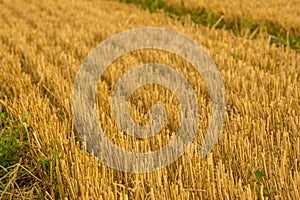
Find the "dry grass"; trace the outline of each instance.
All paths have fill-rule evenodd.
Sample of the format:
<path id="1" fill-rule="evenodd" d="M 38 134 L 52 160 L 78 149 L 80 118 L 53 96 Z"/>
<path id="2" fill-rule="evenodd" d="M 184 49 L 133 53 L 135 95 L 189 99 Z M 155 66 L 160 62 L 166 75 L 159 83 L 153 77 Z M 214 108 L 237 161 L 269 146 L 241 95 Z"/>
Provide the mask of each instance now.
<path id="1" fill-rule="evenodd" d="M 300 152 L 300 55 L 291 50 L 270 45 L 268 38 L 262 37 L 252 40 L 246 38 L 238 38 L 226 31 L 204 28 L 191 23 L 183 25 L 160 14 L 150 14 L 135 7 L 115 2 L 99 1 L 37 1 L 5 0 L 0 2 L 0 65 L 1 69 L 0 78 L 0 107 L 16 120 L 27 114 L 27 124 L 33 127 L 27 131 L 31 146 L 30 151 L 14 168 L 10 175 L 11 180 L 1 192 L 2 197 L 55 199 L 59 198 L 78 199 L 264 199 L 268 197 L 272 199 L 299 199 L 300 183 L 299 164 Z M 97 44 L 114 34 L 124 30 L 146 26 L 157 26 L 170 28 L 185 33 L 202 44 L 215 61 L 225 84 L 228 104 L 227 120 L 221 137 L 211 153 L 204 160 L 198 157 L 203 135 L 208 122 L 210 103 L 202 81 L 189 67 L 186 62 L 164 52 L 136 52 L 126 56 L 112 65 L 105 75 L 105 80 L 99 84 L 99 97 L 99 116 L 100 124 L 108 124 L 109 130 L 116 130 L 110 118 L 107 95 L 111 95 L 111 88 L 123 72 L 133 66 L 153 59 L 173 66 L 188 77 L 192 73 L 194 78 L 189 79 L 199 99 L 202 126 L 199 126 L 199 136 L 191 147 L 179 160 L 162 170 L 146 174 L 130 174 L 113 170 L 100 163 L 83 149 L 77 139 L 71 112 L 71 95 L 74 79 L 82 61 Z M 106 134 L 118 145 L 128 150 L 143 151 L 149 149 L 156 149 L 167 143 L 176 132 L 178 115 L 176 101 L 172 101 L 170 92 L 162 88 L 147 86 L 136 92 L 131 101 L 136 102 L 144 96 L 154 96 L 153 101 L 141 101 L 132 112 L 139 124 L 145 123 L 148 116 L 142 113 L 152 103 L 159 101 L 165 104 L 171 116 L 167 127 L 156 137 L 141 142 L 115 131 Z M 28 170 L 28 182 L 20 184 L 15 176 L 20 168 Z M 255 172 L 264 170 L 265 174 L 261 182 L 255 177 Z"/>

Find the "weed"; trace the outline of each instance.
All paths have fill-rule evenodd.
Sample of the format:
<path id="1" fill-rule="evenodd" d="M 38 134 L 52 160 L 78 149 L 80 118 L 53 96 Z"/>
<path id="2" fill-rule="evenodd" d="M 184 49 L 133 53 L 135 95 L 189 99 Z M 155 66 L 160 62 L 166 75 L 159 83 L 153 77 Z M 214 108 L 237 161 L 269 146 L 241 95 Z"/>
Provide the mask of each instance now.
<path id="1" fill-rule="evenodd" d="M 26 133 L 26 129 L 23 125 L 22 123 L 14 122 L 9 118 L 5 112 L 0 111 L 0 145 L 0 163 L 3 168 L 6 168 L 11 166 L 14 165 L 19 162 L 20 158 L 29 150 L 29 145 L 28 138 Z"/>
<path id="2" fill-rule="evenodd" d="M 269 190 L 268 186 L 264 185 L 263 188 L 263 196 L 266 197 L 273 197 L 275 196 L 277 192 L 276 193 L 276 189 L 273 185 Z M 255 176 L 259 184 L 263 184 L 263 179 L 266 175 L 264 170 L 256 170 L 255 172 Z M 258 193 L 259 191 L 259 186 L 257 186 L 257 188 L 256 189 Z"/>
<path id="3" fill-rule="evenodd" d="M 26 180 L 28 177 L 28 173 L 21 168 L 15 172 L 15 166 L 22 163 L 22 160 L 29 150 L 30 146 L 28 140 L 26 123 L 24 120 L 22 123 L 13 120 L 8 116 L 6 112 L 0 111 L 0 190 L 5 189 L 11 180 L 13 176 L 11 175 L 17 173 L 14 179 L 18 182 L 20 186 L 26 184 Z"/>
<path id="4" fill-rule="evenodd" d="M 163 8 L 164 6 L 164 0 L 118 0 L 121 2 L 129 3 L 133 3 L 137 5 L 139 5 L 144 9 L 148 10 L 152 13 L 157 11 Z"/>
<path id="5" fill-rule="evenodd" d="M 265 174 L 264 170 L 256 170 L 255 173 L 256 178 L 259 183 L 261 183 L 263 178 L 265 175 Z"/>
<path id="6" fill-rule="evenodd" d="M 57 149 L 53 143 L 51 151 L 51 157 L 49 158 L 47 158 L 43 156 L 41 156 L 40 161 L 41 166 L 43 170 L 46 174 L 46 177 L 50 179 L 47 180 L 47 186 L 48 184 L 47 190 L 51 195 L 55 197 L 55 199 L 59 199 L 60 197 L 58 187 L 57 188 L 58 184 L 57 176 L 55 168 L 58 167 L 60 168 L 59 163 L 61 158 Z"/>

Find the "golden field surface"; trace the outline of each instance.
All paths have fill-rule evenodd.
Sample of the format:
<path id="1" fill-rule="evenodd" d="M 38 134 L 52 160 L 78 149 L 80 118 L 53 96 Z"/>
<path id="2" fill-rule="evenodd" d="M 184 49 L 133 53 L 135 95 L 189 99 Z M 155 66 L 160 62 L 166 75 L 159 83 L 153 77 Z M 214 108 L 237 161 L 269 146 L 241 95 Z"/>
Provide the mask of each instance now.
<path id="1" fill-rule="evenodd" d="M 211 29 L 195 24 L 188 20 L 184 24 L 168 17 L 162 13 L 150 13 L 135 6 L 112 1 L 97 0 L 87 1 L 62 1 L 1 0 L 0 8 L 0 111 L 6 113 L 14 121 L 21 122 L 22 130 L 30 145 L 29 149 L 22 151 L 22 156 L 14 165 L 4 168 L 0 162 L 0 199 L 180 199 L 300 199 L 300 55 L 291 49 L 270 44 L 270 36 L 262 34 L 254 40 L 247 37 L 238 37 L 223 29 Z M 171 91 L 158 85 L 148 85 L 138 89 L 131 99 L 131 113 L 134 121 L 141 125 L 146 124 L 149 119 L 147 112 L 152 104 L 159 102 L 165 106 L 168 116 L 168 122 L 158 135 L 143 140 L 130 137 L 118 130 L 111 117 L 110 98 L 113 87 L 122 74 L 136 66 L 154 61 L 171 66 L 186 77 L 195 91 L 200 111 L 199 134 L 185 153 L 176 161 L 165 168 L 149 173 L 134 174 L 118 171 L 107 167 L 86 151 L 78 138 L 71 111 L 73 86 L 76 74 L 84 60 L 99 43 L 122 31 L 149 26 L 169 28 L 187 35 L 202 45 L 215 62 L 225 85 L 227 102 L 226 122 L 222 131 L 221 136 L 211 152 L 205 158 L 199 159 L 199 152 L 209 121 L 211 105 L 204 83 L 200 75 L 195 72 L 192 66 L 179 57 L 160 50 L 141 50 L 125 55 L 111 65 L 103 76 L 103 80 L 99 83 L 96 101 L 99 125 L 106 127 L 105 133 L 114 143 L 127 151 L 144 152 L 157 150 L 171 141 L 179 126 L 179 105 Z M 0 120 L 0 139 L 7 133 L 7 129 Z M 223 4 L 212 3 L 211 9 L 223 9 Z M 293 22 L 281 21 L 294 26 Z M 269 19 L 276 21 L 281 17 Z"/>

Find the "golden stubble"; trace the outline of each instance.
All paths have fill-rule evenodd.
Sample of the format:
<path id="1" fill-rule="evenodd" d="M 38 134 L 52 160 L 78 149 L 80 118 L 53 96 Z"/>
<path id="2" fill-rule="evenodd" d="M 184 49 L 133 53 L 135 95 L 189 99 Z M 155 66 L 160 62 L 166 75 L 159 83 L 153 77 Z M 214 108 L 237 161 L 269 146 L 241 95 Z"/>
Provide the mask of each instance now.
<path id="1" fill-rule="evenodd" d="M 300 56 L 291 49 L 270 45 L 268 38 L 263 35 L 255 40 L 247 38 L 239 38 L 223 30 L 208 29 L 189 22 L 183 25 L 168 18 L 163 14 L 151 14 L 134 7 L 116 2 L 98 1 L 42 1 L 26 2 L 16 1 L 1 1 L 0 34 L 0 89 L 1 105 L 15 120 L 27 115 L 27 125 L 33 126 L 27 132 L 31 145 L 30 151 L 13 173 L 12 178 L 22 166 L 30 172 L 31 179 L 21 187 L 16 178 L 11 181 L 1 195 L 12 195 L 16 198 L 36 198 L 40 195 L 48 199 L 62 198 L 73 199 L 251 199 L 265 198 L 268 194 L 273 199 L 299 199 L 299 168 L 300 146 L 299 132 L 300 116 L 300 88 L 299 67 Z M 189 69 L 189 65 L 178 58 L 163 52 L 134 52 L 120 59 L 120 63 L 114 63 L 104 75 L 104 79 L 98 86 L 99 122 L 109 124 L 108 128 L 115 131 L 106 131 L 107 136 L 124 149 L 140 152 L 156 149 L 166 144 L 176 131 L 179 114 L 176 100 L 168 90 L 152 85 L 139 89 L 132 97 L 132 116 L 139 124 L 147 123 L 147 107 L 158 101 L 165 104 L 169 115 L 167 127 L 158 135 L 144 141 L 138 141 L 119 132 L 111 119 L 108 105 L 111 88 L 125 71 L 137 65 L 145 63 L 155 57 L 155 61 L 170 65 L 184 74 L 195 90 L 200 107 L 201 121 L 199 136 L 184 155 L 174 163 L 162 170 L 146 174 L 132 174 L 116 171 L 105 166 L 85 151 L 76 135 L 71 113 L 72 91 L 76 73 L 84 59 L 97 44 L 114 34 L 124 30 L 147 26 L 167 27 L 186 34 L 202 44 L 217 64 L 226 88 L 227 100 L 227 120 L 221 137 L 211 153 L 204 160 L 198 157 L 202 139 L 209 121 L 209 99 L 205 89 L 205 85 L 194 71 Z M 256 170 L 264 170 L 266 174 L 262 182 L 258 182 L 254 174 Z M 42 157 L 51 160 L 47 173 L 41 165 Z M 155 97 L 151 102 L 147 96 Z"/>

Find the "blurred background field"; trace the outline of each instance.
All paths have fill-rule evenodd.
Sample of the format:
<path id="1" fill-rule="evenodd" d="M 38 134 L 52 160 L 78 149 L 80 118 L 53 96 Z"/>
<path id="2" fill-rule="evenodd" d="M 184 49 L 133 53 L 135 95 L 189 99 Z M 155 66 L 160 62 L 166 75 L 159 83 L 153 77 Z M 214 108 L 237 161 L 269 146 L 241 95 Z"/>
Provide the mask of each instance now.
<path id="1" fill-rule="evenodd" d="M 133 0 L 113 1 L 96 0 L 86 1 L 80 0 L 66 1 L 1 0 L 0 5 L 0 199 L 203 199 L 300 199 L 300 69 L 299 40 L 300 26 L 299 1 L 291 0 L 284 3 L 280 1 L 192 1 Z M 109 103 L 112 87 L 125 71 L 141 64 L 153 61 L 172 66 L 183 74 L 189 80 L 197 95 L 201 115 L 199 129 L 199 135 L 189 149 L 180 159 L 164 169 L 146 174 L 132 174 L 116 171 L 100 163 L 84 149 L 78 138 L 71 111 L 71 96 L 76 73 L 84 59 L 100 42 L 121 31 L 148 26 L 169 28 L 183 33 L 200 43 L 216 63 L 225 85 L 227 98 L 227 118 L 221 137 L 211 153 L 202 160 L 198 157 L 203 137 L 208 125 L 210 113 L 210 101 L 203 81 L 190 65 L 180 58 L 158 50 L 148 51 L 139 51 L 126 55 L 111 65 L 98 86 L 97 106 L 99 125 L 106 127 L 106 134 L 114 143 L 128 151 L 137 151 L 156 150 L 170 141 L 178 128 L 178 104 L 169 91 L 161 87 L 150 85 L 140 89 L 132 98 L 132 116 L 137 123 L 146 124 L 148 117 L 146 112 L 150 105 L 156 102 L 164 103 L 169 114 L 167 126 L 155 137 L 144 140 L 137 140 L 118 131 L 111 117 Z"/>

